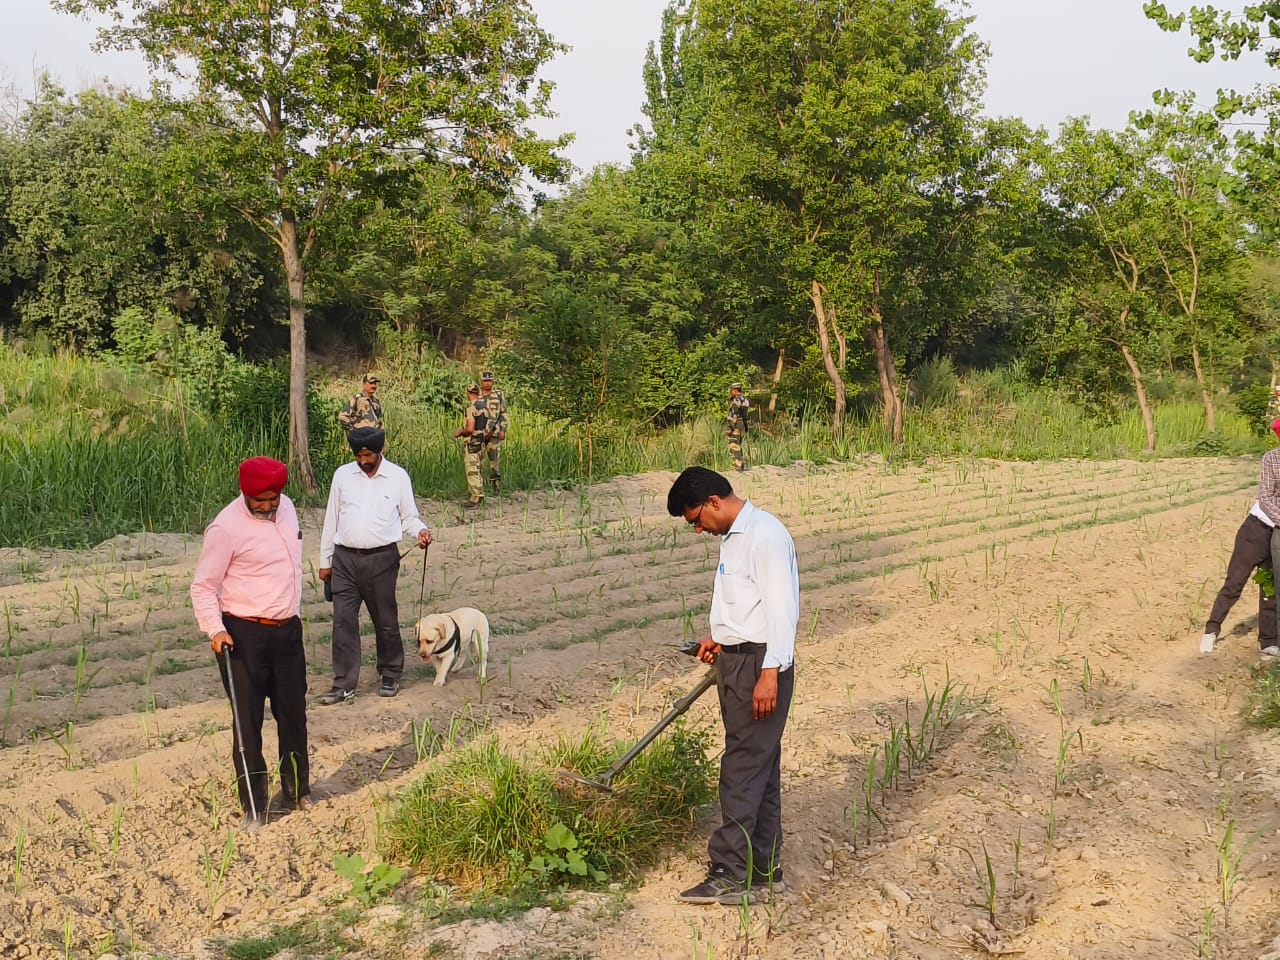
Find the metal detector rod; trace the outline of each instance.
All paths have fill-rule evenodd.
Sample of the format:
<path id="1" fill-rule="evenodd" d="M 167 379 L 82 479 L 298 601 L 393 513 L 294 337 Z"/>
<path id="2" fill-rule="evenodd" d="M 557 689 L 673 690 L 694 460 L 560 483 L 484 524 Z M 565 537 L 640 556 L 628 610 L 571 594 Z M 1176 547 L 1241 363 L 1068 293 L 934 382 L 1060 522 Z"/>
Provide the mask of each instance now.
<path id="1" fill-rule="evenodd" d="M 230 655 L 224 649 L 223 654 L 225 663 L 228 691 L 233 713 L 233 724 L 243 768 L 245 772 L 246 788 L 249 801 L 250 814 L 254 821 L 258 821 L 258 815 L 254 798 L 252 779 L 242 733 Z"/>
<path id="2" fill-rule="evenodd" d="M 716 683 L 716 672 L 713 666 L 705 675 L 698 685 L 674 704 L 672 710 L 668 713 L 629 750 L 612 765 L 596 782 L 605 789 L 611 789 L 611 780 L 624 769 L 668 726 L 676 719 L 685 713 L 700 696 Z"/>

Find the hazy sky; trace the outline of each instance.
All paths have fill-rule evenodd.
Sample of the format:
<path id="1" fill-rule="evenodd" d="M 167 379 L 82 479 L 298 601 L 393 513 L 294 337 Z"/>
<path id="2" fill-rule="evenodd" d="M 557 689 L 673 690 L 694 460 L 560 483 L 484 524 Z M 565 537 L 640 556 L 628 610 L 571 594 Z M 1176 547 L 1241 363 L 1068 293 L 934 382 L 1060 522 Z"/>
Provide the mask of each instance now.
<path id="1" fill-rule="evenodd" d="M 987 111 L 994 115 L 1018 115 L 1034 125 L 1054 127 L 1067 116 L 1090 115 L 1098 126 L 1123 126 L 1131 109 L 1149 107 L 1151 92 L 1162 87 L 1197 90 L 1205 104 L 1212 103 L 1217 87 L 1250 88 L 1258 81 L 1280 80 L 1280 76 L 1266 69 L 1259 56 L 1244 64 L 1197 64 L 1186 56 L 1187 36 L 1165 34 L 1142 16 L 1142 0 L 971 0 L 974 28 L 989 44 Z M 628 161 L 626 129 L 642 119 L 641 69 L 647 44 L 656 37 L 665 0 L 531 0 L 542 25 L 573 50 L 546 69 L 546 76 L 558 84 L 553 102 L 559 116 L 538 126 L 545 135 L 569 130 L 578 134 L 569 156 L 584 171 L 598 163 Z M 92 53 L 93 32 L 90 24 L 52 12 L 46 0 L 0 0 L 6 11 L 0 37 L 0 77 L 29 92 L 35 70 L 46 67 L 73 91 L 106 77 L 119 84 L 145 88 L 147 73 L 138 55 Z M 1170 9 L 1184 6 L 1171 0 Z"/>

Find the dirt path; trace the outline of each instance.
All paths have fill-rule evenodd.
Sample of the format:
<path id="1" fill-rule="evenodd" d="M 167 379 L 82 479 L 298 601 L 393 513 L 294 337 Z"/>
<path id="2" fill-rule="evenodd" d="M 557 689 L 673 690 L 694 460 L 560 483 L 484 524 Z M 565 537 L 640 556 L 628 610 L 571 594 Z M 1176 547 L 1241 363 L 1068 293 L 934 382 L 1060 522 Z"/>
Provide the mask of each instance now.
<path id="1" fill-rule="evenodd" d="M 596 897 L 565 913 L 541 912 L 506 925 L 516 936 L 415 926 L 395 933 L 397 956 L 665 958 L 941 957 L 1015 950 L 1028 957 L 1196 956 L 1208 907 L 1216 905 L 1212 955 L 1257 957 L 1277 934 L 1274 860 L 1280 850 L 1276 735 L 1243 729 L 1238 716 L 1256 653 L 1249 596 L 1232 613 L 1233 634 L 1213 657 L 1197 657 L 1194 644 L 1257 478 L 1254 463 L 1198 460 L 1145 463 L 946 463 L 893 472 L 877 465 L 752 470 L 740 487 L 787 523 L 798 541 L 803 601 L 796 704 L 784 747 L 787 894 L 751 912 L 677 906 L 671 896 L 702 875 L 699 843 L 650 874 L 605 923 Z M 206 643 L 194 629 L 186 593 L 199 542 L 169 535 L 118 538 L 87 554 L 0 551 L 0 698 L 6 759 L 0 781 L 0 957 L 57 957 L 98 955 L 114 943 L 165 956 L 208 955 L 207 936 L 242 937 L 323 905 L 345 887 L 332 870 L 334 852 L 372 852 L 378 806 L 415 775 L 411 722 L 445 727 L 461 709 L 514 746 L 604 716 L 613 735 L 643 731 L 696 675 L 672 649 L 688 629 L 703 629 L 716 542 L 694 536 L 664 513 L 669 474 L 615 480 L 590 491 L 509 499 L 473 524 L 428 503 L 439 540 L 429 554 L 427 609 L 481 605 L 494 623 L 491 680 L 483 690 L 469 671 L 438 691 L 421 667 L 394 702 L 377 699 L 367 670 L 354 705 L 309 711 L 318 804 L 309 816 L 289 815 L 252 838 L 235 832 L 224 878 L 217 880 L 229 830 L 238 820 L 229 789 L 230 721 Z M 884 823 L 851 822 L 869 754 L 948 672 L 975 704 L 923 771 L 875 802 Z M 328 610 L 308 577 L 305 612 L 313 693 L 328 688 Z M 1237 849 L 1258 829 L 1264 831 L 1243 856 L 1226 927 L 1216 860 L 1228 823 Z M 422 567 L 415 554 L 401 572 L 402 620 L 414 616 Z M 984 844 L 996 879 L 994 928 L 983 901 Z M 715 723 L 709 697 L 693 710 L 697 722 Z M 306 518 L 312 555 L 319 517 Z"/>

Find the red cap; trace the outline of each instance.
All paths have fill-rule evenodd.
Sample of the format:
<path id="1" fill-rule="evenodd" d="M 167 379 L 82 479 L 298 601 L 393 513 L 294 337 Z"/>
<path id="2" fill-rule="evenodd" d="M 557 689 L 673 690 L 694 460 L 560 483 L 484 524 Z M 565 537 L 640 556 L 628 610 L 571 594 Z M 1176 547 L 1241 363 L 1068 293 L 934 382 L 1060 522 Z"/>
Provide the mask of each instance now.
<path id="1" fill-rule="evenodd" d="M 269 491 L 277 493 L 281 492 L 288 479 L 288 469 L 286 464 L 272 458 L 259 456 L 242 461 L 239 468 L 239 483 L 241 491 L 247 496 L 258 497 Z"/>

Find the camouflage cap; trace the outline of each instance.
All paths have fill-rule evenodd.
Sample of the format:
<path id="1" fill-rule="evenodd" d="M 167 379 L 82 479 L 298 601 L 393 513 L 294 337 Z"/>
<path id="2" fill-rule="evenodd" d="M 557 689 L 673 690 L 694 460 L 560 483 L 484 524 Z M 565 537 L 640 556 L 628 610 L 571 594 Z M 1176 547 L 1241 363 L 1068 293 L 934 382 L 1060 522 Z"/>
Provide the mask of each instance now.
<path id="1" fill-rule="evenodd" d="M 492 371 L 483 371 L 481 375 L 481 381 L 492 381 L 495 379 Z"/>
<path id="2" fill-rule="evenodd" d="M 743 390 L 743 386 L 741 382 L 735 382 L 730 384 L 730 389 L 736 389 L 740 391 Z"/>
<path id="3" fill-rule="evenodd" d="M 370 373 L 366 373 L 363 378 L 363 382 L 370 383 L 379 384 L 380 380 L 378 376 Z"/>
<path id="4" fill-rule="evenodd" d="M 478 384 L 473 382 L 467 386 L 466 391 L 469 394 L 477 394 L 480 392 L 480 388 Z"/>

